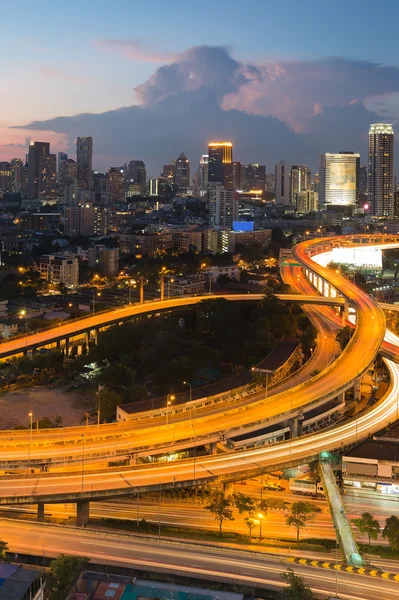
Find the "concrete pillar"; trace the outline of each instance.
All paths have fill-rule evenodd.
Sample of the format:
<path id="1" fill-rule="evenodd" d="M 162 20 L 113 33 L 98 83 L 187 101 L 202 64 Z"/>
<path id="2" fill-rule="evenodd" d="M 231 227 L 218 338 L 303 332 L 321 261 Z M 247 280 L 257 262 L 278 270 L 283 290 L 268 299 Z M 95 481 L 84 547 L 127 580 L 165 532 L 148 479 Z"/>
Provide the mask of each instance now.
<path id="1" fill-rule="evenodd" d="M 133 465 L 133 466 L 137 464 L 137 459 L 136 455 L 134 455 L 129 457 L 129 465 Z"/>
<path id="2" fill-rule="evenodd" d="M 70 340 L 68 336 L 65 340 L 65 355 L 68 356 L 69 356 L 70 350 Z"/>
<path id="3" fill-rule="evenodd" d="M 338 393 L 337 399 L 340 400 L 340 403 L 345 403 L 345 397 L 346 399 L 345 392 L 345 391 L 343 392 L 339 394 Z"/>
<path id="4" fill-rule="evenodd" d="M 217 443 L 215 442 L 211 442 L 209 446 L 210 446 L 210 454 L 213 455 L 217 454 Z"/>
<path id="5" fill-rule="evenodd" d="M 163 301 L 164 299 L 165 284 L 165 280 L 164 278 L 165 276 L 163 272 L 161 272 L 161 283 L 160 296 L 160 300 Z"/>
<path id="6" fill-rule="evenodd" d="M 144 279 L 141 275 L 140 280 L 140 303 L 143 304 L 144 302 Z"/>
<path id="7" fill-rule="evenodd" d="M 226 498 L 230 497 L 233 493 L 233 483 L 231 482 L 224 482 L 223 485 L 223 497 Z"/>
<path id="8" fill-rule="evenodd" d="M 356 401 L 360 401 L 361 399 L 361 380 L 359 379 L 355 382 L 354 389 L 354 398 Z"/>
<path id="9" fill-rule="evenodd" d="M 89 521 L 89 512 L 90 502 L 87 500 L 79 500 L 77 503 L 77 526 L 80 527 L 85 527 Z"/>
<path id="10" fill-rule="evenodd" d="M 57 340 L 56 342 L 56 346 L 57 350 L 59 350 L 61 346 L 61 340 Z"/>
<path id="11" fill-rule="evenodd" d="M 303 418 L 302 416 L 298 416 L 290 419 L 290 425 L 291 439 L 298 437 L 302 434 L 302 424 Z"/>
<path id="12" fill-rule="evenodd" d="M 39 522 L 44 520 L 44 511 L 45 507 L 44 503 L 41 502 L 37 504 L 38 510 L 37 514 Z"/>

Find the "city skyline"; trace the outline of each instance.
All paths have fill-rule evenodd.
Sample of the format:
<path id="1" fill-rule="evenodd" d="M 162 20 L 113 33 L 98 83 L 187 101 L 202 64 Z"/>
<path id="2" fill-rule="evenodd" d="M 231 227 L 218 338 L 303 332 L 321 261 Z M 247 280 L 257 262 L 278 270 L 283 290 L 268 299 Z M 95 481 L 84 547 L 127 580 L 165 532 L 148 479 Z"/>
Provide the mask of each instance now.
<path id="1" fill-rule="evenodd" d="M 291 164 L 308 164 L 315 171 L 321 153 L 348 150 L 367 156 L 367 130 L 370 123 L 398 121 L 399 66 L 394 49 L 394 16 L 399 10 L 392 2 L 386 2 L 392 18 L 388 24 L 382 13 L 375 15 L 375 28 L 383 18 L 385 37 L 383 48 L 367 36 L 367 13 L 345 5 L 345 20 L 339 10 L 323 7 L 316 18 L 311 15 L 302 25 L 300 40 L 289 34 L 294 29 L 294 19 L 287 5 L 286 19 L 280 20 L 278 8 L 268 3 L 257 6 L 257 19 L 252 13 L 236 16 L 232 10 L 228 29 L 221 26 L 225 1 L 212 8 L 212 24 L 208 29 L 182 26 L 182 16 L 164 16 L 170 28 L 169 42 L 152 19 L 149 33 L 147 8 L 134 17 L 138 35 L 133 37 L 127 24 L 133 10 L 126 2 L 111 25 L 101 13 L 101 1 L 94 12 L 88 5 L 82 9 L 80 22 L 66 34 L 73 11 L 55 20 L 63 11 L 48 4 L 43 19 L 39 20 L 26 3 L 26 8 L 17 32 L 11 25 L 0 45 L 5 53 L 14 57 L 3 69 L 3 109 L 0 121 L 0 161 L 15 157 L 24 158 L 26 140 L 48 139 L 55 151 L 71 151 L 78 136 L 92 136 L 96 141 L 92 165 L 97 170 L 133 159 L 144 159 L 151 176 L 159 175 L 163 162 L 184 152 L 193 165 L 212 138 L 231 139 L 240 152 L 239 159 L 247 163 L 257 162 L 271 166 L 284 159 Z M 195 6 L 189 1 L 185 18 L 196 19 Z M 331 31 L 341 31 L 340 44 L 337 50 L 335 35 L 327 32 L 327 22 Z M 251 42 L 239 33 L 249 26 L 249 20 L 251 24 Z M 62 30 L 65 50 L 58 47 Z M 161 3 L 155 2 L 151 10 L 161 10 Z M 262 27 L 266 27 L 267 36 L 261 35 Z M 28 102 L 26 96 L 27 86 L 31 91 Z"/>

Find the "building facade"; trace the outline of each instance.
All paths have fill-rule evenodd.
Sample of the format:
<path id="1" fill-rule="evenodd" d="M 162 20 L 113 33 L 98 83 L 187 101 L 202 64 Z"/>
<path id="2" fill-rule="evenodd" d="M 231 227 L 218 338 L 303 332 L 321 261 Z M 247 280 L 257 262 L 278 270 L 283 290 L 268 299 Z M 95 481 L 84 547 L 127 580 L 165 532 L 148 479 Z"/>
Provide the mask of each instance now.
<path id="1" fill-rule="evenodd" d="M 237 192 L 225 189 L 223 185 L 219 184 L 209 184 L 208 189 L 209 220 L 209 224 L 213 227 L 225 227 L 231 229 L 234 221 L 238 221 L 239 209 L 239 197 Z"/>
<path id="2" fill-rule="evenodd" d="M 93 143 L 92 137 L 77 137 L 77 173 L 78 187 L 81 189 L 92 189 L 92 165 Z"/>
<path id="3" fill-rule="evenodd" d="M 339 153 L 326 153 L 321 155 L 319 196 L 321 206 L 325 207 L 330 206 L 341 206 L 354 207 L 358 201 L 359 191 L 360 155 L 352 152 L 341 152 Z"/>
<path id="4" fill-rule="evenodd" d="M 392 217 L 394 214 L 394 133 L 392 125 L 388 124 L 379 123 L 370 125 L 369 134 L 368 161 L 368 201 L 370 205 L 371 214 L 378 216 L 383 216 Z"/>
<path id="5" fill-rule="evenodd" d="M 77 287 L 79 282 L 79 261 L 77 256 L 71 255 L 42 255 L 39 260 L 39 269 L 41 277 L 54 284 L 63 284 L 69 287 Z"/>
<path id="6" fill-rule="evenodd" d="M 175 163 L 175 182 L 178 188 L 179 192 L 184 194 L 190 186 L 190 167 L 189 162 L 187 158 L 183 152 L 182 152 L 177 159 Z"/>
<path id="7" fill-rule="evenodd" d="M 222 184 L 225 189 L 230 190 L 234 190 L 233 173 L 233 146 L 231 142 L 211 142 L 208 147 L 208 183 L 217 183 Z"/>
<path id="8" fill-rule="evenodd" d="M 275 167 L 275 200 L 277 204 L 288 205 L 290 204 L 290 174 L 289 167 L 284 161 L 280 161 Z"/>

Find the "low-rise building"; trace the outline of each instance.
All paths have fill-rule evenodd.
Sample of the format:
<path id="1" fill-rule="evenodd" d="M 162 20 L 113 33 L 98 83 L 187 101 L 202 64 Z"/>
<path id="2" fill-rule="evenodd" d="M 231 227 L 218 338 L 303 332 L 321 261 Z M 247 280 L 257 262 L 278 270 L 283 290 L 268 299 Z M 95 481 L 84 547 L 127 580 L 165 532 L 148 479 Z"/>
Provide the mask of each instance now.
<path id="1" fill-rule="evenodd" d="M 248 246 L 253 243 L 259 244 L 263 247 L 266 247 L 270 244 L 272 231 L 271 229 L 259 229 L 261 230 L 240 231 L 220 230 L 220 250 L 223 252 L 229 252 L 234 253 L 238 245 Z"/>
<path id="2" fill-rule="evenodd" d="M 88 249 L 87 253 L 88 263 L 91 268 L 95 268 L 107 277 L 113 277 L 118 274 L 119 266 L 119 248 L 108 248 L 101 244 L 96 244 Z"/>
<path id="3" fill-rule="evenodd" d="M 1 562 L 0 565 L 0 600 L 44 600 L 45 576 L 44 572 L 30 568 L 25 568 L 20 565 Z"/>
<path id="4" fill-rule="evenodd" d="M 207 281 L 205 276 L 202 272 L 198 274 L 193 274 L 187 277 L 170 277 L 165 279 L 165 288 L 167 297 L 172 296 L 185 296 L 199 294 L 205 293 Z"/>
<path id="5" fill-rule="evenodd" d="M 234 280 L 239 280 L 240 274 L 240 268 L 236 265 L 224 265 L 222 266 L 213 266 L 207 267 L 204 271 L 208 276 L 212 282 L 216 282 L 219 276 L 223 275 L 228 277 Z"/>
<path id="6" fill-rule="evenodd" d="M 9 337 L 18 333 L 19 324 L 17 320 L 4 318 L 0 318 L 0 336 L 3 338 L 9 338 Z"/>
<path id="7" fill-rule="evenodd" d="M 58 254 L 56 255 L 43 255 L 39 261 L 39 269 L 41 277 L 54 284 L 63 284 L 69 287 L 77 287 L 79 282 L 79 263 L 77 255 L 64 255 Z"/>
<path id="8" fill-rule="evenodd" d="M 201 231 L 186 229 L 173 229 L 172 232 L 172 246 L 175 247 L 178 252 L 181 253 L 187 252 L 191 250 L 198 251 L 202 251 L 203 236 L 203 232 Z"/>
<path id="9" fill-rule="evenodd" d="M 61 223 L 61 213 L 57 212 L 50 213 L 30 212 L 21 212 L 19 218 L 19 227 L 24 230 L 35 231 L 57 231 Z"/>

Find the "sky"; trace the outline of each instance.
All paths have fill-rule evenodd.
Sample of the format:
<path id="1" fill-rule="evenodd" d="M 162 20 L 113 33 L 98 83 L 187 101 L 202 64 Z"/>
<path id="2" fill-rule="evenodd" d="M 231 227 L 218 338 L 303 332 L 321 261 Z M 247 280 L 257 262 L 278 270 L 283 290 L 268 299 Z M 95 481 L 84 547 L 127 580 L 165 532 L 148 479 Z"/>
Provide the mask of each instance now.
<path id="1" fill-rule="evenodd" d="M 268 0 L 159 1 L 120 0 L 114 5 L 102 0 L 71 0 L 67 3 L 18 0 L 18 18 L 9 19 L 0 37 L 0 161 L 24 156 L 29 140 L 50 141 L 52 151 L 67 150 L 72 156 L 77 135 L 94 135 L 94 168 L 105 169 L 132 159 L 144 159 L 152 176 L 158 175 L 163 165 L 184 151 L 195 169 L 211 137 L 223 136 L 234 141 L 234 159 L 265 164 L 270 172 L 277 161 L 283 159 L 292 164 L 305 163 L 316 169 L 321 151 L 359 150 L 365 164 L 368 123 L 392 122 L 399 131 L 399 54 L 397 50 L 397 24 L 399 20 L 398 0 L 336 0 L 332 3 L 311 0 L 275 2 Z M 0 1 L 1 15 L 7 9 L 5 0 Z"/>

